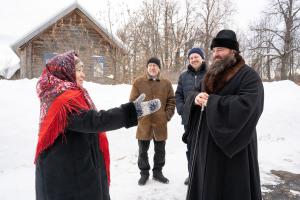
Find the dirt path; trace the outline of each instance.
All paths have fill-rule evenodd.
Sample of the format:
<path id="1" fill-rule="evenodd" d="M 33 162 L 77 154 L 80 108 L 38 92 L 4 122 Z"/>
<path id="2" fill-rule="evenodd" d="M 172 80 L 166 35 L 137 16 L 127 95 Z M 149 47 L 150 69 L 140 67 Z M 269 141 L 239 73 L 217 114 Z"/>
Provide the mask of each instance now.
<path id="1" fill-rule="evenodd" d="M 281 171 L 271 170 L 271 173 L 279 177 L 282 181 L 283 182 L 277 185 L 264 185 L 262 186 L 268 189 L 272 191 L 270 192 L 263 192 L 263 199 L 266 200 L 300 200 L 300 174 L 295 174 L 285 171 Z"/>

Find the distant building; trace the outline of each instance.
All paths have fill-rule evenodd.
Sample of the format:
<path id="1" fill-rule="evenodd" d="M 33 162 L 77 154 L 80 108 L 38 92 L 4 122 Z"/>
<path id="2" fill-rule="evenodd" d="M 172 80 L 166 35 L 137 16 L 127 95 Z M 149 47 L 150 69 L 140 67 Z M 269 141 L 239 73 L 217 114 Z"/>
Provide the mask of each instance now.
<path id="1" fill-rule="evenodd" d="M 15 80 L 20 78 L 20 65 L 19 63 L 17 64 L 1 68 L 0 71 L 0 79 L 6 79 Z"/>
<path id="2" fill-rule="evenodd" d="M 69 50 L 74 49 L 79 55 L 85 65 L 84 71 L 86 75 L 86 80 L 99 83 L 108 84 L 117 83 L 120 75 L 122 69 L 119 69 L 118 58 L 124 54 L 124 49 L 122 43 L 100 25 L 98 21 L 85 11 L 79 4 L 75 3 L 61 12 L 14 44 L 12 46 L 13 51 L 20 57 L 20 78 L 32 78 L 39 77 L 46 62 L 55 55 Z"/>

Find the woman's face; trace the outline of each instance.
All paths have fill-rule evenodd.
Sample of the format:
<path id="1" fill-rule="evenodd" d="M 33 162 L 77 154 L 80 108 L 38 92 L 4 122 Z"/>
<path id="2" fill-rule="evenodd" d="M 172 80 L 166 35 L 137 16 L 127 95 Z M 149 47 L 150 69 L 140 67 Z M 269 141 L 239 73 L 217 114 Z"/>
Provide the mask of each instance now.
<path id="1" fill-rule="evenodd" d="M 76 75 L 76 81 L 77 85 L 82 86 L 83 86 L 83 82 L 85 77 L 85 75 L 83 71 L 83 66 L 84 68 L 82 61 L 77 57 L 75 57 L 75 61 L 76 65 L 75 63 Z"/>

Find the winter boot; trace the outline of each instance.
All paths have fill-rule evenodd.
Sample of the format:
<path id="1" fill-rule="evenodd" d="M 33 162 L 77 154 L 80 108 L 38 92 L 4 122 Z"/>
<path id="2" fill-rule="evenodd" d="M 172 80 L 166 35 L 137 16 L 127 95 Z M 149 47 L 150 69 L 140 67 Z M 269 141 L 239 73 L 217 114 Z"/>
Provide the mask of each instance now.
<path id="1" fill-rule="evenodd" d="M 138 182 L 138 185 L 143 186 L 141 185 L 145 185 L 149 178 L 149 175 L 147 175 L 143 174 L 143 176 L 142 174 Z"/>
<path id="2" fill-rule="evenodd" d="M 169 183 L 169 180 L 163 175 L 161 171 L 153 171 L 153 179 L 162 183 L 167 184 Z"/>

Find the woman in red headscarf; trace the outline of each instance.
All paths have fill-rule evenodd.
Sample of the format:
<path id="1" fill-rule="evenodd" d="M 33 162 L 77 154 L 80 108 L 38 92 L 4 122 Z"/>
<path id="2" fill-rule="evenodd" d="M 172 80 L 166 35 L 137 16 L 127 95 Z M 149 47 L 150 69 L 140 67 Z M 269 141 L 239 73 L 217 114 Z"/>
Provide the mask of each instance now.
<path id="1" fill-rule="evenodd" d="M 109 200 L 109 188 L 110 178 L 109 167 L 110 163 L 109 154 L 108 143 L 105 132 L 125 127 L 126 128 L 137 125 L 137 118 L 157 111 L 160 107 L 160 103 L 157 99 L 145 102 L 142 102 L 145 96 L 141 96 L 137 101 L 131 103 L 123 104 L 118 108 L 114 108 L 106 111 L 97 111 L 93 102 L 88 93 L 82 86 L 83 81 L 85 76 L 83 72 L 83 64 L 73 50 L 54 57 L 47 63 L 37 84 L 37 93 L 41 103 L 40 114 L 40 126 L 36 151 L 35 161 L 36 165 L 36 200 Z"/>

